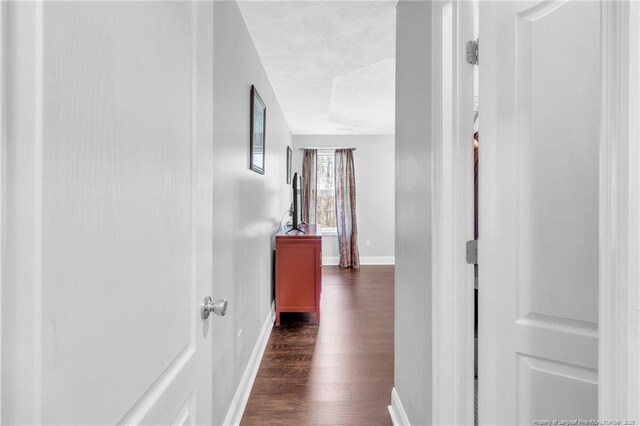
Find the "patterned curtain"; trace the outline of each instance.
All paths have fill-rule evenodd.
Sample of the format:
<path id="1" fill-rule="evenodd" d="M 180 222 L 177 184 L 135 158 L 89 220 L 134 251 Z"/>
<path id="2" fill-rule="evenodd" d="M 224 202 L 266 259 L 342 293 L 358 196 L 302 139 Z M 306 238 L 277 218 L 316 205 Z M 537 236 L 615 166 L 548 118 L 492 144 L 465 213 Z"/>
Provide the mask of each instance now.
<path id="1" fill-rule="evenodd" d="M 316 210 L 317 188 L 316 182 L 317 164 L 317 150 L 313 149 L 305 149 L 303 157 L 302 176 L 303 180 L 302 195 L 302 211 L 301 220 L 308 224 L 316 224 Z"/>
<path id="2" fill-rule="evenodd" d="M 335 179 L 337 232 L 340 258 L 339 265 L 343 268 L 351 267 L 355 268 L 359 268 L 360 264 L 357 240 L 356 199 L 355 175 L 354 171 L 353 150 L 349 149 L 340 149 L 335 151 Z"/>

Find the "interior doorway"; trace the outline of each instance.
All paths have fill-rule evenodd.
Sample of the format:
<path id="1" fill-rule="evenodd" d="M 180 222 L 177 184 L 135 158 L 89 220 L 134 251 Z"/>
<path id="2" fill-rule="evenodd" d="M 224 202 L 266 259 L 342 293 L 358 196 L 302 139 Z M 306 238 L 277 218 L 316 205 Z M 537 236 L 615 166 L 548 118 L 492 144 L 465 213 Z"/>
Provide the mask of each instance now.
<path id="1" fill-rule="evenodd" d="M 247 404 L 242 424 L 299 423 L 366 424 L 376 420 L 391 421 L 387 408 L 394 380 L 394 268 L 396 244 L 395 173 L 396 1 L 370 2 L 290 2 L 266 1 L 262 2 L 239 2 L 238 6 L 278 101 L 268 114 L 285 116 L 291 129 L 292 173 L 302 177 L 302 221 L 321 231 L 322 276 L 320 304 L 321 318 L 317 323 L 312 313 L 299 314 L 301 298 L 288 297 L 287 289 L 303 287 L 303 279 L 287 279 L 283 262 L 276 261 L 276 312 L 283 312 L 272 330 Z M 355 183 L 340 168 L 345 150 L 352 154 Z M 347 243 L 346 234 L 357 235 L 358 267 L 352 238 Z M 276 253 L 285 239 L 279 232 L 275 238 Z M 223 15 L 235 4 L 217 6 Z M 344 202 L 345 187 L 354 198 Z M 293 232 L 286 238 L 306 238 Z M 343 262 L 349 256 L 352 262 Z"/>

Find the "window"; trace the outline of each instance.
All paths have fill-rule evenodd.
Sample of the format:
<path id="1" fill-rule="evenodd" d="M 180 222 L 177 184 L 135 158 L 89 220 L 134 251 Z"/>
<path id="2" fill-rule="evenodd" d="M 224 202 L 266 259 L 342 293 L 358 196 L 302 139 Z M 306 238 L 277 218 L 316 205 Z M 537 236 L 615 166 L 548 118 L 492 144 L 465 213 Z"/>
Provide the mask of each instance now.
<path id="1" fill-rule="evenodd" d="M 335 200 L 334 151 L 318 151 L 317 158 L 317 187 L 316 222 L 322 226 L 323 232 L 327 233 L 335 232 L 336 228 Z"/>

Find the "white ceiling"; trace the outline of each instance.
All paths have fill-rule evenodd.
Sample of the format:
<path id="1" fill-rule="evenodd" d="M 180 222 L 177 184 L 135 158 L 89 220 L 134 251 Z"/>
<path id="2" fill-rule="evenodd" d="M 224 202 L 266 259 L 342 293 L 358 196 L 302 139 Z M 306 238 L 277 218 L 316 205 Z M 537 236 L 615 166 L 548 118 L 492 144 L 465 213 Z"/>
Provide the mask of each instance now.
<path id="1" fill-rule="evenodd" d="M 311 1 L 307 0 L 285 1 L 238 1 L 248 28 L 293 134 L 390 134 L 394 133 L 395 105 L 395 7 L 398 0 L 374 1 Z"/>

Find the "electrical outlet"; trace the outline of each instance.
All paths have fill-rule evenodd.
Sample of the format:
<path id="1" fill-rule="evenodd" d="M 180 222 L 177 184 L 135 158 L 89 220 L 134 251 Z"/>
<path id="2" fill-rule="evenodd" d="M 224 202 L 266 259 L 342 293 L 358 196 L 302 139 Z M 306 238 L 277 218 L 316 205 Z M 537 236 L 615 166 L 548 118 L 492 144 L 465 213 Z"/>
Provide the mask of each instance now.
<path id="1" fill-rule="evenodd" d="M 371 240 L 367 239 L 365 241 L 365 246 L 368 246 L 366 247 L 370 246 L 370 241 Z"/>

